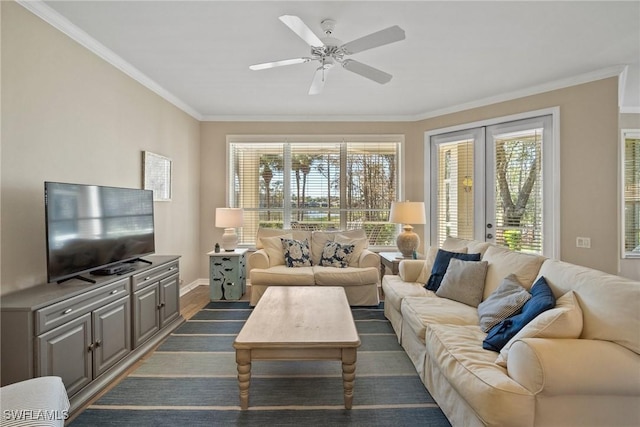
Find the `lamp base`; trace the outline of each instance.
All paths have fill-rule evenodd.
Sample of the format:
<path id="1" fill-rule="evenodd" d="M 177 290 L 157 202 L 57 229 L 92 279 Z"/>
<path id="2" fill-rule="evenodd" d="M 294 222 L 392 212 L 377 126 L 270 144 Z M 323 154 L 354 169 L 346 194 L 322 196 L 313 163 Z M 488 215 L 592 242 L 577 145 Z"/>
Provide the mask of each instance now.
<path id="1" fill-rule="evenodd" d="M 230 252 L 234 251 L 237 247 L 238 243 L 238 237 L 236 233 L 235 228 L 225 228 L 224 233 L 222 236 L 222 247 L 226 252 Z"/>
<path id="2" fill-rule="evenodd" d="M 420 239 L 418 235 L 413 231 L 413 227 L 407 224 L 403 228 L 404 231 L 398 235 L 396 241 L 398 249 L 402 254 L 406 258 L 413 258 L 413 253 L 418 247 L 420 243 Z"/>

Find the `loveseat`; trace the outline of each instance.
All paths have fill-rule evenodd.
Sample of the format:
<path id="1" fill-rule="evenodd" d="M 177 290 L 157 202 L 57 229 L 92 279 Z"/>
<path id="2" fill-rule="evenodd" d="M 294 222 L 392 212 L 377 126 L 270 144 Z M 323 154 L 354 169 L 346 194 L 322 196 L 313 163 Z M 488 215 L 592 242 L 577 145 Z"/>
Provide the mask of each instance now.
<path id="1" fill-rule="evenodd" d="M 261 297 L 269 286 L 342 286 L 345 290 L 349 304 L 353 306 L 370 306 L 379 304 L 378 288 L 380 283 L 380 259 L 378 254 L 368 250 L 368 239 L 363 229 L 340 231 L 327 231 L 291 230 L 259 228 L 256 238 L 256 251 L 249 256 L 251 291 L 250 305 L 256 305 Z"/>
<path id="2" fill-rule="evenodd" d="M 382 282 L 385 299 L 385 314 L 426 387 L 454 426 L 640 426 L 640 283 L 577 265 L 513 251 L 483 242 L 448 238 L 441 248 L 428 248 L 424 260 L 407 260 L 400 262 L 398 276 L 386 275 Z M 486 307 L 496 302 L 503 303 L 511 298 L 495 298 L 505 289 L 519 287 L 513 283 L 517 281 L 531 298 L 519 306 L 497 311 L 499 322 L 486 333 L 480 326 L 487 318 Z M 534 294 L 541 295 L 545 285 L 554 304 L 517 330 L 511 330 L 524 314 Z M 480 254 L 480 261 L 462 261 L 463 255 L 452 256 L 436 291 L 425 289 L 425 284 L 430 284 L 439 256 L 446 252 L 461 254 Z M 459 302 L 468 298 L 473 286 L 482 288 L 471 305 Z M 513 337 L 506 336 L 497 348 L 492 340 L 508 331 Z M 475 278 L 464 277 L 468 265 L 476 269 Z M 484 280 L 476 281 L 480 264 L 485 268 Z M 450 290 L 462 289 L 460 296 Z"/>

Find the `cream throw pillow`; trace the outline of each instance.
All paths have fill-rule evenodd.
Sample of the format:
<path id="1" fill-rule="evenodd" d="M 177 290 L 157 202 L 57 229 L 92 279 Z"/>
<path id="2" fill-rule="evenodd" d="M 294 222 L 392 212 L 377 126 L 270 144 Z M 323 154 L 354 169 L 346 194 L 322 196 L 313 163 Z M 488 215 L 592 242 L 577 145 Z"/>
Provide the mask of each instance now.
<path id="1" fill-rule="evenodd" d="M 293 239 L 292 234 L 286 234 L 282 235 L 268 237 L 262 237 L 261 240 L 263 247 L 267 254 L 269 258 L 269 267 L 280 265 L 285 265 L 284 251 L 282 243 L 282 239 Z"/>
<path id="2" fill-rule="evenodd" d="M 509 340 L 501 350 L 499 355 L 495 363 L 503 367 L 507 367 L 508 352 L 512 344 L 517 340 L 525 338 L 578 338 L 581 334 L 583 326 L 583 320 L 582 311 L 576 297 L 574 291 L 570 291 L 557 299 L 555 307 L 540 314 Z"/>

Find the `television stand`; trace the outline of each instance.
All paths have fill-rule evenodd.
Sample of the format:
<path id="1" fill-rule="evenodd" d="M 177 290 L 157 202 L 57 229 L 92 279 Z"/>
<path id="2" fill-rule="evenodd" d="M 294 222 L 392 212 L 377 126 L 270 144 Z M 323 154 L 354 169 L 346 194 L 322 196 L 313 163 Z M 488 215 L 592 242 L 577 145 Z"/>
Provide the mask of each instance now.
<path id="1" fill-rule="evenodd" d="M 130 263 L 141 262 L 146 263 L 152 266 L 153 262 L 146 260 L 142 258 L 135 258 L 135 259 L 128 261 L 126 261 L 126 263 Z"/>

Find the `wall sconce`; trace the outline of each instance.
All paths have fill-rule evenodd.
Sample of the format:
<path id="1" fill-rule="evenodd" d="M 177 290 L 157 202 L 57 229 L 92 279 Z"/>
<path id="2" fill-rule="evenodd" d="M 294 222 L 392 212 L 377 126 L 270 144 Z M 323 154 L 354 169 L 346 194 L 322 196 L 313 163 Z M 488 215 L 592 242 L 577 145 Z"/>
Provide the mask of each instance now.
<path id="1" fill-rule="evenodd" d="M 464 177 L 462 181 L 463 188 L 465 192 L 471 192 L 473 184 L 473 179 L 469 176 L 468 175 Z"/>

